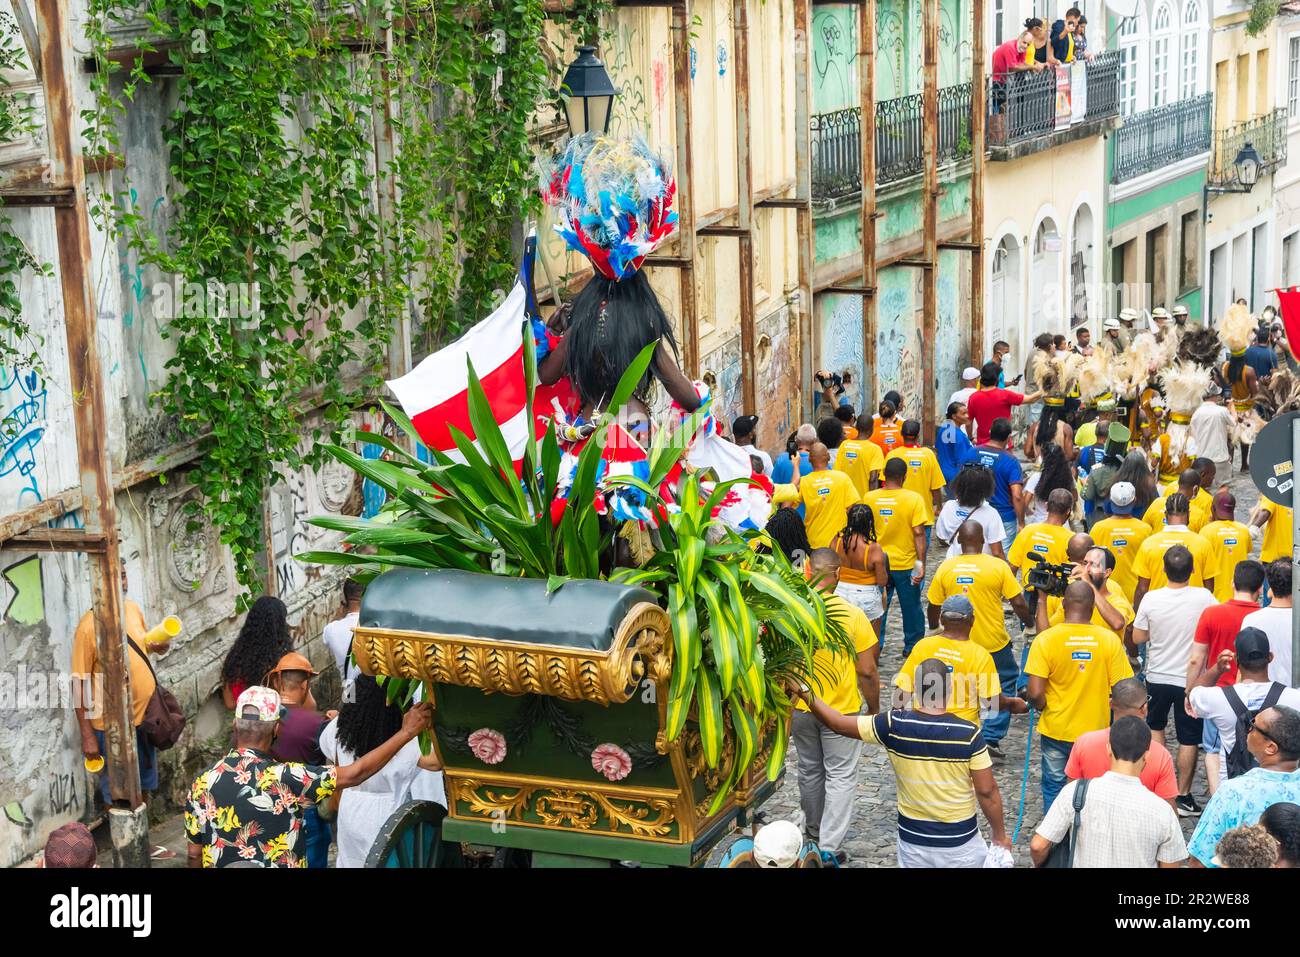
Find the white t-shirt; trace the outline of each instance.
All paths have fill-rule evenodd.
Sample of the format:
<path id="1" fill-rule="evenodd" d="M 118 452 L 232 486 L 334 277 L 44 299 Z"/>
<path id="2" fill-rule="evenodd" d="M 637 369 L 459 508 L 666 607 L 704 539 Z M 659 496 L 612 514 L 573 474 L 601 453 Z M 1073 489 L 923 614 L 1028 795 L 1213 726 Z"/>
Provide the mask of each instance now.
<path id="1" fill-rule="evenodd" d="M 991 553 L 991 545 L 1003 542 L 1005 531 L 1001 517 L 995 509 L 985 503 L 972 510 L 958 504 L 956 500 L 951 499 L 945 503 L 936 520 L 933 534 L 941 541 L 950 542 L 946 557 L 952 557 L 961 553 L 961 549 L 956 537 L 959 528 L 967 520 L 977 521 L 984 530 L 985 543 L 982 551 L 986 554 Z"/>
<path id="2" fill-rule="evenodd" d="M 1291 643 L 1292 621 L 1292 609 L 1270 606 L 1248 614 L 1242 621 L 1242 628 L 1249 627 L 1259 628 L 1267 634 L 1273 659 L 1269 666 L 1269 679 L 1291 686 L 1292 647 Z"/>
<path id="3" fill-rule="evenodd" d="M 359 619 L 359 612 L 350 612 L 341 618 L 326 625 L 323 632 L 323 641 L 332 654 L 342 676 L 345 681 L 354 680 L 360 673 L 358 668 L 354 665 L 348 668 L 346 658 L 353 639 L 353 629 L 357 626 Z"/>
<path id="4" fill-rule="evenodd" d="M 952 394 L 949 401 L 949 405 L 956 402 L 963 404 L 967 404 L 970 395 L 977 391 L 975 387 L 963 388 L 956 391 Z"/>
<path id="5" fill-rule="evenodd" d="M 771 456 L 767 453 L 759 449 L 751 443 L 740 447 L 742 450 L 751 455 L 759 458 L 762 463 L 762 474 L 770 478 L 773 470 L 773 464 Z"/>
<path id="6" fill-rule="evenodd" d="M 1224 756 L 1220 761 L 1220 781 L 1227 780 L 1227 755 L 1235 745 L 1237 717 L 1221 687 L 1199 687 L 1191 689 L 1190 698 L 1193 707 L 1201 718 L 1213 721 L 1220 734 Z M 1255 710 L 1262 703 L 1273 683 L 1269 682 L 1239 682 L 1232 687 L 1248 709 Z M 1293 708 L 1300 709 L 1300 691 L 1288 688 L 1282 692 L 1278 703 Z"/>
<path id="7" fill-rule="evenodd" d="M 1202 611 L 1217 604 L 1212 593 L 1201 587 L 1184 586 L 1180 588 L 1160 588 L 1146 593 L 1135 617 L 1133 628 L 1147 630 L 1149 637 L 1147 671 L 1147 682 L 1185 687 L 1187 669 L 1197 625 Z"/>
<path id="8" fill-rule="evenodd" d="M 1232 459 L 1232 431 L 1234 423 L 1233 415 L 1226 407 L 1210 402 L 1204 402 L 1191 417 L 1189 428 L 1192 439 L 1199 454 L 1216 462 L 1221 462 Z"/>
<path id="9" fill-rule="evenodd" d="M 1025 515 L 1024 520 L 1026 525 L 1045 522 L 1047 517 L 1047 507 L 1046 502 L 1039 499 L 1035 496 L 1031 508 Z M 1042 472 L 1034 471 L 1025 481 L 1022 491 L 1027 496 L 1035 492 Z"/>
<path id="10" fill-rule="evenodd" d="M 362 866 L 382 827 L 392 813 L 412 799 L 430 799 L 423 794 L 417 796 L 414 792 L 417 784 L 435 784 L 440 792 L 442 787 L 442 772 L 421 770 L 417 765 L 422 753 L 417 739 L 409 742 L 383 767 L 363 783 L 343 790 L 340 800 L 336 828 L 338 847 L 337 868 L 358 868 Z M 336 717 L 326 725 L 320 736 L 320 746 L 328 764 L 345 765 L 355 762 L 356 756 L 338 742 Z M 437 783 L 421 780 L 435 778 Z M 446 804 L 445 795 L 440 803 Z"/>

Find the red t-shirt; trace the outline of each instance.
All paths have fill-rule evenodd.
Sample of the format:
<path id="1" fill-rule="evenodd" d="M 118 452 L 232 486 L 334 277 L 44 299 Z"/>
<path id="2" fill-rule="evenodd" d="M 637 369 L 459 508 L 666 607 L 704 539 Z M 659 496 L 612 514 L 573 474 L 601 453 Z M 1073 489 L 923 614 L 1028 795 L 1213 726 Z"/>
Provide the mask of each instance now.
<path id="1" fill-rule="evenodd" d="M 1108 752 L 1109 728 L 1085 733 L 1074 742 L 1066 767 L 1066 775 L 1072 780 L 1097 778 L 1111 769 L 1111 760 Z M 1177 796 L 1178 790 L 1174 766 L 1169 753 L 1161 741 L 1153 737 L 1140 778 L 1141 782 L 1149 791 L 1166 800 Z"/>
<path id="2" fill-rule="evenodd" d="M 1018 392 L 1001 388 L 979 389 L 969 396 L 967 402 L 968 412 L 976 423 L 976 445 L 983 444 L 989 441 L 991 425 L 997 418 L 1010 418 L 1012 408 L 1024 402 L 1024 395 Z"/>
<path id="3" fill-rule="evenodd" d="M 1261 607 L 1254 602 L 1232 599 L 1224 603 L 1207 608 L 1201 614 L 1194 636 L 1194 642 L 1207 646 L 1206 668 L 1212 667 L 1223 650 L 1235 650 L 1235 640 L 1240 631 L 1244 617 Z M 1234 658 L 1232 665 L 1217 681 L 1217 686 L 1222 687 L 1236 683 L 1238 667 Z"/>
<path id="4" fill-rule="evenodd" d="M 1023 60 L 1023 54 L 1017 49 L 1017 40 L 1013 39 L 1002 44 L 995 48 L 992 57 L 992 78 L 996 80 L 1004 78 L 1013 65 Z"/>

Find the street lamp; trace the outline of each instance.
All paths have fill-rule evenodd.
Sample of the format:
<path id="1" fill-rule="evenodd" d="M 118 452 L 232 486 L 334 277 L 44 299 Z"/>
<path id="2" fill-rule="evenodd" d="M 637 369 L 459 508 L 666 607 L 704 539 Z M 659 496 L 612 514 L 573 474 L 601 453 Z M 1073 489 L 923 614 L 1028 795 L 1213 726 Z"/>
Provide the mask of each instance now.
<path id="1" fill-rule="evenodd" d="M 1238 182 L 1248 191 L 1257 183 L 1262 163 L 1259 155 L 1251 143 L 1247 142 L 1239 152 L 1234 161 Z"/>
<path id="2" fill-rule="evenodd" d="M 596 56 L 594 46 L 582 45 L 577 47 L 578 56 L 568 67 L 561 88 L 569 130 L 572 135 L 577 135 L 590 131 L 607 132 L 612 110 L 612 100 L 620 91 L 613 84 L 603 64 Z"/>

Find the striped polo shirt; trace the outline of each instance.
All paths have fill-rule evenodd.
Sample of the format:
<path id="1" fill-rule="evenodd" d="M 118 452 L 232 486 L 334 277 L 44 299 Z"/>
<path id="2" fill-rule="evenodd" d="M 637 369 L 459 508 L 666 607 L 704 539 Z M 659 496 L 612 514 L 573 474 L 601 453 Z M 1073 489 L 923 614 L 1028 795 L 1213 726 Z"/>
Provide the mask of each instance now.
<path id="1" fill-rule="evenodd" d="M 978 834 L 976 798 L 970 772 L 991 767 L 991 760 L 978 726 L 950 714 L 930 715 L 908 709 L 858 717 L 859 735 L 863 741 L 885 746 L 896 776 L 899 840 L 915 845 L 935 847 L 958 847 Z"/>

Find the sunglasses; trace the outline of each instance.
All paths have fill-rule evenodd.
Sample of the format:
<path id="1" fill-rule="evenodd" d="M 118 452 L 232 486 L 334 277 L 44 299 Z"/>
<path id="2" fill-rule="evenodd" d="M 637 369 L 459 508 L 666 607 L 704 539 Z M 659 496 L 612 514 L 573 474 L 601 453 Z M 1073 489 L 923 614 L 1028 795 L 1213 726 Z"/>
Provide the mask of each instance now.
<path id="1" fill-rule="evenodd" d="M 1256 719 L 1252 718 L 1246 726 L 1247 733 L 1256 732 L 1270 741 L 1277 743 L 1275 739 L 1264 729 L 1257 725 Z"/>

